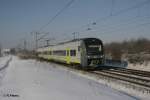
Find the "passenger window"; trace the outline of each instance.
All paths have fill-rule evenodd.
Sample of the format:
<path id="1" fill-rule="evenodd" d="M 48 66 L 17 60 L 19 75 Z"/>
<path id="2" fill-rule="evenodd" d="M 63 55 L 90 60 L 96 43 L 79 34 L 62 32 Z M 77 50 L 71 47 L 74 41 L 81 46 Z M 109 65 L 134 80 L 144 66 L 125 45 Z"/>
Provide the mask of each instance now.
<path id="1" fill-rule="evenodd" d="M 76 50 L 70 50 L 70 56 L 76 56 Z"/>
<path id="2" fill-rule="evenodd" d="M 53 51 L 53 55 L 62 56 L 66 56 L 66 50 L 55 50 L 57 51 Z"/>

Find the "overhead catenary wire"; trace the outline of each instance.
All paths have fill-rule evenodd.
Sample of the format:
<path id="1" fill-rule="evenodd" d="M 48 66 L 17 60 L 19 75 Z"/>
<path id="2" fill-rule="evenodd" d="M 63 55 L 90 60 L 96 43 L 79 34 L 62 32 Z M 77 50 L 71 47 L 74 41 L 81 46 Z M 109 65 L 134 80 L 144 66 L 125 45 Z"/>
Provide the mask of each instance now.
<path id="1" fill-rule="evenodd" d="M 39 30 L 40 31 L 46 27 L 55 20 L 57 16 L 58 16 L 66 9 L 76 0 L 70 0 L 65 6 L 56 13 L 57 14 L 53 16 L 46 24 L 42 26 Z"/>
<path id="2" fill-rule="evenodd" d="M 87 24 L 81 26 L 77 28 L 74 29 L 77 29 L 75 30 L 80 29 L 84 27 L 89 27 L 90 25 L 97 25 L 98 22 L 108 20 L 108 19 L 119 15 L 127 12 L 131 10 L 133 10 L 139 8 L 140 8 L 145 5 L 149 3 L 150 3 L 150 0 L 146 0 L 146 1 L 136 4 L 133 6 L 129 7 L 125 9 L 123 9 L 115 13 L 114 14 L 112 9 L 109 15 L 98 19 Z M 111 10 L 112 8 L 113 6 L 114 8 L 115 2 L 116 1 L 112 1 L 112 5 Z M 70 32 L 73 33 L 73 32 L 74 31 Z M 78 32 L 80 33 L 79 30 Z M 94 23 L 95 24 L 93 24 L 93 23 Z M 65 34 L 66 34 L 66 33 L 65 32 Z"/>
<path id="3" fill-rule="evenodd" d="M 136 4 L 133 6 L 129 7 L 125 9 L 123 9 L 115 13 L 113 13 L 113 9 L 113 8 L 116 2 L 114 1 L 116 0 L 112 0 L 112 5 L 111 9 L 112 9 L 110 12 L 110 15 L 107 16 L 96 20 L 97 21 L 93 21 L 78 28 L 75 29 L 78 29 L 88 26 L 90 27 L 90 25 L 98 25 L 96 24 L 100 21 L 104 21 L 112 17 L 114 17 L 129 11 L 132 10 L 140 8 L 145 5 L 149 3 L 150 3 L 150 0 L 147 0 L 143 2 Z M 73 3 L 74 0 L 71 0 L 65 7 L 58 12 L 55 16 L 50 19 L 52 20 L 49 20 L 47 24 L 43 25 L 40 29 L 41 30 L 45 28 L 47 26 L 52 22 L 53 22 L 54 19 L 60 14 L 69 6 Z M 80 33 L 80 31 L 75 31 L 78 32 Z M 73 33 L 73 32 L 74 31 L 70 32 Z"/>
<path id="4" fill-rule="evenodd" d="M 108 34 L 112 33 L 122 30 L 128 30 L 128 32 L 130 28 L 131 29 L 137 28 L 143 26 L 150 25 L 150 22 L 144 22 L 146 23 L 142 23 L 132 26 L 128 27 L 130 26 L 126 27 L 124 27 L 112 30 L 108 31 L 106 31 L 100 32 L 103 34 L 110 33 Z"/>
<path id="5" fill-rule="evenodd" d="M 95 21 L 93 22 L 98 23 L 99 21 L 103 21 L 109 19 L 109 18 L 117 16 L 121 14 L 129 11 L 135 9 L 139 8 L 149 3 L 150 3 L 150 0 L 146 0 L 146 1 L 139 3 L 133 6 L 129 7 L 125 9 L 123 9 L 115 13 L 110 12 L 112 13 L 111 14 L 105 17 L 98 19 Z M 87 24 L 87 26 L 90 25 L 92 25 L 93 21 L 92 23 Z M 114 4 L 113 3 L 113 5 L 114 5 Z"/>
<path id="6" fill-rule="evenodd" d="M 135 28 L 144 25 L 142 26 L 149 25 L 150 22 L 147 22 L 142 24 L 140 23 L 141 21 L 146 19 L 147 21 L 150 17 L 150 16 L 142 17 L 136 17 L 138 16 L 134 17 L 134 21 L 133 18 L 126 21 L 123 22 L 125 23 L 121 23 L 115 26 L 114 25 L 110 27 L 104 27 L 103 29 L 108 31 L 103 31 L 101 30 L 101 34 L 102 32 L 103 34 L 106 33 L 110 33 L 115 32 L 119 30 L 130 29 L 130 28 L 134 29 L 131 27 L 135 27 Z M 128 27 L 119 27 L 122 25 L 126 25 Z M 96 30 L 92 30 L 92 32 L 100 31 L 100 30 Z M 84 30 L 83 32 L 85 32 Z"/>
<path id="7" fill-rule="evenodd" d="M 101 29 L 103 27 L 103 29 L 107 30 L 116 29 L 114 28 L 121 29 L 119 28 L 123 26 L 121 25 L 126 25 L 127 26 L 133 24 L 131 23 L 136 24 L 136 22 L 140 22 L 141 20 L 145 20 L 146 18 L 146 20 L 150 18 L 150 16 L 143 17 L 139 17 L 137 16 L 133 18 L 128 20 L 124 20 L 123 23 L 118 24 L 116 25 L 106 26 L 101 26 Z M 100 28 L 98 27 L 97 27 L 98 29 Z"/>
<path id="8" fill-rule="evenodd" d="M 42 39 L 43 39 L 43 36 L 44 38 L 47 34 L 47 33 L 42 36 L 39 38 L 38 37 L 39 34 L 43 34 L 39 32 L 42 30 L 54 21 L 56 18 L 58 16 L 72 4 L 75 0 L 71 0 L 61 9 L 51 18 L 50 19 L 47 23 L 40 27 L 39 30 L 38 30 L 34 32 L 30 32 L 35 34 L 35 41 L 36 45 L 35 43 L 36 47 L 35 47 L 37 50 L 38 46 L 38 41 Z"/>

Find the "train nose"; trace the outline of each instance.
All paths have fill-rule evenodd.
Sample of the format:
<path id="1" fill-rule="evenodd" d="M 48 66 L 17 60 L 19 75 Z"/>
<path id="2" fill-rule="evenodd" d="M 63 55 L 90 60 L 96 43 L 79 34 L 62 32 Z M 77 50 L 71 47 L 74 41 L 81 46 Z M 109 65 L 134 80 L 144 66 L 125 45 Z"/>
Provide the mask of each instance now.
<path id="1" fill-rule="evenodd" d="M 104 60 L 104 56 L 102 55 L 98 56 L 93 56 L 87 57 L 88 59 L 88 65 L 93 65 L 91 66 L 96 65 L 100 65 L 104 63 L 103 60 L 104 62 L 103 58 Z"/>

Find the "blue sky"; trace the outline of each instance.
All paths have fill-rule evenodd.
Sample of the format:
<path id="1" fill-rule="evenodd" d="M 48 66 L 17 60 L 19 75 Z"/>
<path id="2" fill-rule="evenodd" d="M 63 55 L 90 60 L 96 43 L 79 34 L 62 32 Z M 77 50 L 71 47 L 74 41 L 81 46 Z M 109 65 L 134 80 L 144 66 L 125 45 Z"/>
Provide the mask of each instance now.
<path id="1" fill-rule="evenodd" d="M 41 30 L 41 32 L 49 32 L 49 35 L 45 38 L 55 38 L 55 42 L 69 40 L 73 38 L 72 32 L 76 32 L 79 33 L 79 37 L 97 37 L 101 39 L 105 42 L 118 41 L 122 41 L 126 39 L 145 37 L 150 38 L 150 1 L 144 4 L 139 7 L 134 7 L 135 5 L 140 4 L 149 0 L 74 0 L 74 2 L 58 16 L 57 16 L 55 20 L 51 23 Z M 70 0 L 0 0 L 0 42 L 4 48 L 8 48 L 23 44 L 23 40 L 26 39 L 28 44 L 28 47 L 32 48 L 34 44 L 33 37 L 30 33 L 33 31 L 37 31 L 44 25 L 54 16 L 55 16 L 57 12 L 65 6 Z M 92 23 L 96 21 L 96 25 L 91 24 L 87 25 L 88 23 Z M 121 11 L 118 15 L 115 14 Z M 91 28 L 91 31 L 86 29 Z M 42 40 L 40 44 L 43 44 Z M 127 10 L 131 7 L 132 9 Z M 114 16 L 110 16 L 111 14 Z M 110 17 L 106 18 L 108 16 Z"/>

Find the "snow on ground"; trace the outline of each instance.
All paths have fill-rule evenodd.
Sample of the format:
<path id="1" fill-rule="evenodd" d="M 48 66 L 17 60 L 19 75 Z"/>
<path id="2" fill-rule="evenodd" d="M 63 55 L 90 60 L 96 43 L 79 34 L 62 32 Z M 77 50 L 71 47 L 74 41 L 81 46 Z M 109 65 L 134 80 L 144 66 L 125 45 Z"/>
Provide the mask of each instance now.
<path id="1" fill-rule="evenodd" d="M 57 67 L 56 64 L 49 64 L 45 62 L 41 63 L 34 60 L 21 60 L 15 57 L 14 56 L 11 62 L 8 67 L 7 67 L 5 76 L 0 87 L 0 100 L 136 100 L 137 98 L 128 95 L 105 86 L 94 81 L 74 74 L 68 70 L 64 69 L 61 67 Z"/>
<path id="2" fill-rule="evenodd" d="M 117 61 L 109 59 L 106 59 L 105 64 L 107 66 L 118 67 L 123 68 L 127 68 L 139 70 L 150 71 L 150 62 L 146 61 L 145 62 L 141 64 L 139 63 L 133 64 L 126 61 Z"/>
<path id="3" fill-rule="evenodd" d="M 133 69 L 146 71 L 150 71 L 150 62 L 145 62 L 142 64 L 133 64 L 129 63 L 128 68 Z"/>
<path id="4" fill-rule="evenodd" d="M 5 57 L 0 57 L 0 68 L 4 67 L 7 62 L 10 58 L 12 56 L 3 56 Z"/>
<path id="5" fill-rule="evenodd" d="M 2 80 L 5 74 L 5 69 L 3 68 L 7 67 L 9 61 L 11 57 L 12 56 L 2 56 L 4 57 L 0 57 L 0 86 L 2 81 Z M 4 69 L 4 70 L 3 71 L 3 69 Z"/>

